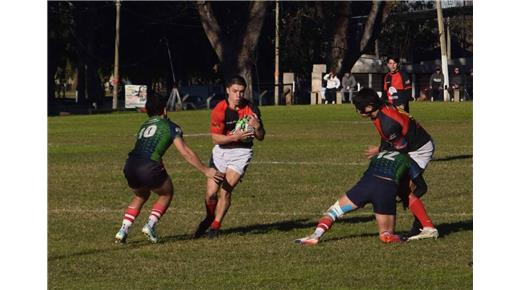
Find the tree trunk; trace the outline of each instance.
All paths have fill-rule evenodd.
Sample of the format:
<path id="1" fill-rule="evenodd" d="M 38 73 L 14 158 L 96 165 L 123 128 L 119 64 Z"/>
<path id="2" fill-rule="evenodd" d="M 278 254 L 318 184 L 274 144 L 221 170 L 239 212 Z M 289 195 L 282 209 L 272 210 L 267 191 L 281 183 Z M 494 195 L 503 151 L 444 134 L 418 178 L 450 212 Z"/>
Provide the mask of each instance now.
<path id="1" fill-rule="evenodd" d="M 55 98 L 55 89 L 56 91 L 54 77 L 56 73 L 58 66 L 57 56 L 54 56 L 52 52 L 53 51 L 51 47 L 51 41 L 49 41 L 48 46 L 48 73 L 47 77 L 48 89 L 48 104 L 49 106 L 53 104 L 54 104 Z"/>
<path id="2" fill-rule="evenodd" d="M 77 38 L 78 70 L 78 83 L 77 87 L 78 103 L 82 104 L 89 105 L 93 102 L 100 102 L 105 93 L 99 76 L 97 72 L 99 67 L 98 62 L 91 56 L 96 55 L 95 46 L 96 48 L 96 32 L 94 28 L 96 23 L 96 19 L 93 14 L 95 14 L 95 10 L 90 9 L 90 5 L 95 5 L 97 4 L 85 3 L 77 4 L 74 15 L 75 23 L 74 31 Z"/>
<path id="3" fill-rule="evenodd" d="M 342 71 L 342 61 L 345 57 L 347 49 L 348 42 L 347 37 L 347 33 L 349 25 L 350 7 L 350 2 L 342 1 L 338 3 L 337 12 L 338 10 L 338 16 L 335 26 L 335 31 L 330 55 L 331 59 L 330 63 L 332 68 L 338 73 L 338 72 Z"/>
<path id="4" fill-rule="evenodd" d="M 76 85 L 77 102 L 80 104 L 86 104 L 86 72 L 85 65 L 83 62 L 81 57 L 79 57 L 77 72 L 77 87 Z"/>
<path id="5" fill-rule="evenodd" d="M 231 76 L 237 74 L 245 78 L 247 85 L 245 96 L 248 99 L 252 100 L 252 63 L 253 55 L 255 51 L 260 33 L 262 29 L 268 2 L 264 1 L 255 1 L 250 3 L 248 12 L 249 18 L 244 30 L 239 31 L 237 35 L 232 38 L 223 34 L 222 29 L 216 18 L 209 1 L 200 1 L 196 3 L 202 25 L 210 43 L 212 46 L 220 61 L 224 79 L 228 79 Z"/>
<path id="6" fill-rule="evenodd" d="M 379 36 L 383 25 L 386 21 L 392 9 L 395 5 L 395 0 L 381 2 L 374 0 L 369 14 L 365 23 L 362 35 L 358 42 L 354 43 L 347 43 L 347 26 L 350 15 L 350 6 L 345 3 L 339 6 L 340 12 L 337 20 L 337 27 L 334 37 L 334 44 L 330 54 L 332 57 L 331 65 L 336 66 L 336 74 L 341 75 L 350 70 L 363 53 L 365 53 L 374 43 Z M 338 27 L 339 25 L 344 25 L 345 29 Z M 342 54 L 340 51 L 341 48 L 345 48 Z"/>

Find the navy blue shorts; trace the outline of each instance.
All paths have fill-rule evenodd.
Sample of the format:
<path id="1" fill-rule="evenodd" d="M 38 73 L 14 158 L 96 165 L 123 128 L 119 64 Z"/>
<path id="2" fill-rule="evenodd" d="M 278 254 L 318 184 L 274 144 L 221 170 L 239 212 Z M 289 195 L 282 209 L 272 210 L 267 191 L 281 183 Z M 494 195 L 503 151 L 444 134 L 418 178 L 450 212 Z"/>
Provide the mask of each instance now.
<path id="1" fill-rule="evenodd" d="M 133 157 L 129 157 L 126 161 L 125 166 L 123 171 L 126 178 L 129 186 L 133 189 L 143 188 L 154 189 L 160 187 L 169 176 L 166 170 L 163 165 L 159 162 L 147 158 Z"/>
<path id="2" fill-rule="evenodd" d="M 364 207 L 368 203 L 372 203 L 374 213 L 388 215 L 396 215 L 396 202 L 397 186 L 394 181 L 387 180 L 371 175 L 369 176 L 365 176 L 353 187 L 347 191 L 346 195 L 354 204 L 360 208 Z"/>

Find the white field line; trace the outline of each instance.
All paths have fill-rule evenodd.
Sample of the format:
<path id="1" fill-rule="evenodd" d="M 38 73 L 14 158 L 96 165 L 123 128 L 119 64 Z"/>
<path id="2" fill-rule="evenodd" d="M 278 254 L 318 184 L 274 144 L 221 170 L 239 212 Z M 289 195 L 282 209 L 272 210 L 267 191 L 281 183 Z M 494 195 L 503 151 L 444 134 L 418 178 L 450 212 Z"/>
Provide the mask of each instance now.
<path id="1" fill-rule="evenodd" d="M 117 209 L 102 208 L 96 209 L 84 209 L 80 208 L 66 209 L 55 208 L 48 210 L 48 214 L 59 214 L 68 213 L 77 214 L 92 213 L 96 214 L 103 213 L 123 213 L 125 208 Z M 232 212 L 233 215 L 249 216 L 253 215 L 264 216 L 306 216 L 311 215 L 311 216 L 323 214 L 319 212 L 258 212 Z M 442 213 L 429 213 L 429 216 L 444 217 L 456 217 L 473 216 L 473 213 L 462 212 L 460 213 L 453 213 L 446 212 Z M 194 211 L 183 209 L 169 209 L 174 215 L 179 214 L 183 215 L 194 214 L 201 215 L 207 213 L 204 211 Z M 371 216 L 373 212 L 361 212 L 346 215 L 345 217 L 360 216 Z"/>
<path id="2" fill-rule="evenodd" d="M 268 165 L 309 165 L 332 166 L 357 166 L 366 165 L 369 163 L 368 160 L 365 162 L 347 162 L 343 163 L 333 162 L 308 161 L 304 161 L 298 162 L 300 161 L 256 161 L 252 160 L 251 164 Z M 170 164 L 185 164 L 185 162 L 181 161 L 175 161 Z M 472 168 L 472 164 L 468 166 Z"/>
<path id="3" fill-rule="evenodd" d="M 250 163 L 255 164 L 267 164 L 278 165 L 276 164 L 285 165 L 325 165 L 352 166 L 364 165 L 368 164 L 368 162 L 362 163 L 356 162 L 344 163 L 324 162 L 314 162 L 308 161 L 310 162 L 286 161 L 253 161 Z"/>

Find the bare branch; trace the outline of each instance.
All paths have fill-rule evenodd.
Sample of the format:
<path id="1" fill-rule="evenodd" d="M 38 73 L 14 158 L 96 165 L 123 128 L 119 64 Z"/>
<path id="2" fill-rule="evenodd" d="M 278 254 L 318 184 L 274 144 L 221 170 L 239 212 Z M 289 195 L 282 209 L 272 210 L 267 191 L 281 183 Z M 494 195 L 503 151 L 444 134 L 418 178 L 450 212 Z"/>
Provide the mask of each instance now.
<path id="1" fill-rule="evenodd" d="M 337 73 L 341 72 L 342 66 L 342 61 L 345 56 L 346 51 L 347 47 L 347 39 L 348 23 L 350 12 L 350 2 L 342 1 L 338 3 L 338 15 L 337 21 L 335 26 L 336 28 L 334 34 L 331 52 L 332 65 L 336 72 Z"/>
<path id="2" fill-rule="evenodd" d="M 372 37 L 373 33 L 374 25 L 381 6 L 381 2 L 374 0 L 373 0 L 371 10 L 368 16 L 367 20 L 365 24 L 363 35 L 360 42 L 360 51 L 364 51 L 369 41 Z"/>
<path id="3" fill-rule="evenodd" d="M 380 2 L 376 0 L 373 0 L 372 7 L 366 22 L 364 30 L 363 35 L 360 42 L 360 51 L 364 52 L 371 43 L 377 37 L 381 30 L 381 28 L 388 18 L 389 14 L 397 2 L 394 0 L 390 1 Z M 381 12 L 381 3 L 384 3 L 384 6 Z"/>
<path id="4" fill-rule="evenodd" d="M 250 17 L 246 28 L 241 46 L 241 47 L 236 50 L 240 51 L 239 56 L 239 60 L 250 59 L 256 47 L 262 27 L 266 12 L 267 8 L 268 2 L 264 1 L 256 1 L 251 3 L 250 12 Z"/>
<path id="5" fill-rule="evenodd" d="M 220 26 L 214 14 L 210 4 L 208 1 L 199 1 L 196 3 L 198 12 L 199 13 L 202 25 L 211 44 L 221 62 L 224 58 L 224 48 L 226 40 L 223 34 Z"/>

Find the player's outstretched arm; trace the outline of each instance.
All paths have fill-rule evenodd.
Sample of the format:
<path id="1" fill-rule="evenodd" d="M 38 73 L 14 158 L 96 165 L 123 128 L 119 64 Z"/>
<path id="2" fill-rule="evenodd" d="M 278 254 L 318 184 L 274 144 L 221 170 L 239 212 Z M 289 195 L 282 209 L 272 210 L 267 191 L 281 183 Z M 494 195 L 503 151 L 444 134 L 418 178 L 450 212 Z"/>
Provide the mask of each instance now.
<path id="1" fill-rule="evenodd" d="M 372 159 L 371 158 L 379 153 L 380 147 L 378 146 L 369 145 L 367 149 L 368 150 L 365 150 L 364 154 L 368 159 Z"/>
<path id="2" fill-rule="evenodd" d="M 175 138 L 173 143 L 179 152 L 184 158 L 185 160 L 205 175 L 207 178 L 212 179 L 218 182 L 223 180 L 224 175 L 213 168 L 210 168 L 206 166 L 201 162 L 199 157 L 188 147 L 183 138 Z"/>

